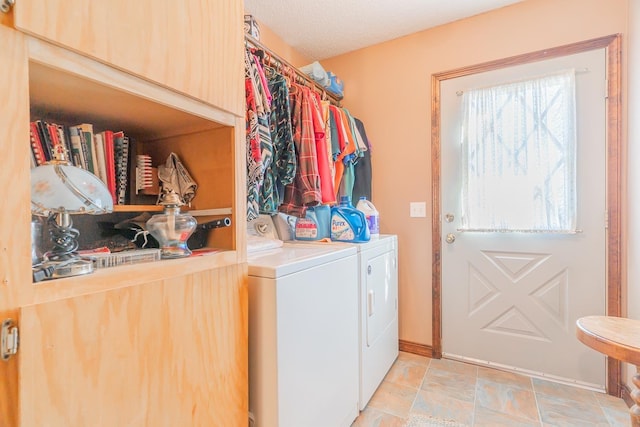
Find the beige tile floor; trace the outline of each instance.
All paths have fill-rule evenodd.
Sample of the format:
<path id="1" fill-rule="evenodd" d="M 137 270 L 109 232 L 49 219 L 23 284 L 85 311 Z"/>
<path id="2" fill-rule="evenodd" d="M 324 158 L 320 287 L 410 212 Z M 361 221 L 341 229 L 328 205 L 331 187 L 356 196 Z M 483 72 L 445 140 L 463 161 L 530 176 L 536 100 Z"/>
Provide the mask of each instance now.
<path id="1" fill-rule="evenodd" d="M 444 359 L 433 359 L 402 352 L 365 409 L 351 427 L 393 427 L 429 425 L 462 426 L 580 426 L 630 426 L 628 408 L 621 399 L 595 392 L 520 375 Z M 430 424 L 425 421 L 432 419 L 447 421 L 440 424 Z"/>

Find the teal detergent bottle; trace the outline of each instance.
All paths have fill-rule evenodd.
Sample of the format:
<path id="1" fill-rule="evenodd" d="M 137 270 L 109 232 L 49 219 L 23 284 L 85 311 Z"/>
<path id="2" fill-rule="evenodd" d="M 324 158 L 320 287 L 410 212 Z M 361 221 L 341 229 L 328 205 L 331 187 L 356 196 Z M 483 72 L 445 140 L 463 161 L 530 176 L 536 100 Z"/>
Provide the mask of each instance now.
<path id="1" fill-rule="evenodd" d="M 310 241 L 319 240 L 324 238 L 328 238 L 330 234 L 329 229 L 329 217 L 330 207 L 327 205 L 322 205 L 307 209 L 305 217 L 301 218 L 297 218 L 295 226 L 295 239 L 298 240 Z"/>
<path id="2" fill-rule="evenodd" d="M 351 199 L 347 196 L 341 196 L 340 204 L 331 208 L 331 239 L 337 241 L 360 243 L 368 242 L 370 239 L 370 232 L 367 223 L 365 214 L 357 209 L 351 204 Z"/>

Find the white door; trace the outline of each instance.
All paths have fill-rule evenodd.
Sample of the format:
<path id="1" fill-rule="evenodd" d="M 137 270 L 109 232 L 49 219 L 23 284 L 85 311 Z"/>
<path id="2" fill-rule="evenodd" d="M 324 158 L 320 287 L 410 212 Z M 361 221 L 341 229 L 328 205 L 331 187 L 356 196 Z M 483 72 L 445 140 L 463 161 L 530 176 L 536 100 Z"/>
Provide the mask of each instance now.
<path id="1" fill-rule="evenodd" d="M 442 349 L 445 357 L 491 365 L 604 390 L 606 374 L 605 357 L 581 344 L 575 337 L 575 322 L 580 316 L 605 314 L 606 301 L 605 236 L 606 183 L 605 154 L 605 50 L 599 49 L 569 56 L 446 80 L 441 83 L 441 97 L 442 291 Z M 471 188 L 464 176 L 469 147 L 461 143 L 461 116 L 465 91 L 531 79 L 566 69 L 575 69 L 576 140 L 575 149 L 575 232 L 498 231 L 494 228 L 467 227 L 469 206 L 473 198 L 463 194 L 463 184 Z M 498 211 L 524 205 L 510 192 L 514 186 L 524 193 L 530 190 L 517 176 L 505 183 L 502 177 L 494 184 L 510 190 L 491 202 Z M 526 217 L 535 208 L 527 206 L 522 212 Z M 550 124 L 544 119 L 544 124 L 533 126 L 537 131 Z"/>

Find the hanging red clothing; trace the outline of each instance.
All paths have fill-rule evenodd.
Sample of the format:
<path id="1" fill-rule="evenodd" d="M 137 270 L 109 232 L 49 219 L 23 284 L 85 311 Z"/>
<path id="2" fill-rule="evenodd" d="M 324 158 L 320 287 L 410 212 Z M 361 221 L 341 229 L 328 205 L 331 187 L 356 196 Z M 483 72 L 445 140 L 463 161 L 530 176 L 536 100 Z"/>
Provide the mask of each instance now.
<path id="1" fill-rule="evenodd" d="M 314 206 L 321 203 L 320 182 L 317 166 L 317 157 L 310 97 L 304 95 L 304 87 L 293 83 L 290 89 L 291 120 L 294 134 L 294 141 L 298 157 L 298 164 L 294 182 L 286 186 L 283 203 L 279 208 L 280 212 L 301 217 L 305 215 L 307 206 Z"/>
<path id="2" fill-rule="evenodd" d="M 320 180 L 322 201 L 323 204 L 334 204 L 336 200 L 334 188 L 334 183 L 332 177 L 327 150 L 325 121 L 323 116 L 320 95 L 316 92 L 305 87 L 307 93 L 311 100 L 314 134 L 315 138 L 318 172 Z"/>

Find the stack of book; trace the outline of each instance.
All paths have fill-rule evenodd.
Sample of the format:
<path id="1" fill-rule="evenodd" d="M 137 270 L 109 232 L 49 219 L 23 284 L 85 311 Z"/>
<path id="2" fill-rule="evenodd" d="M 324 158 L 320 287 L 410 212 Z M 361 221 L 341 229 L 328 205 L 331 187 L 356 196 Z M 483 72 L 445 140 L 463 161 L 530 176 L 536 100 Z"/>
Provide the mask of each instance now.
<path id="1" fill-rule="evenodd" d="M 72 126 L 66 126 L 37 120 L 30 123 L 31 156 L 31 163 L 32 167 L 41 165 L 48 161 L 62 156 L 75 166 L 88 170 L 100 178 L 107 186 L 112 196 L 114 204 L 126 204 L 127 196 L 129 166 L 129 139 L 122 131 L 116 132 L 108 130 L 100 132 L 94 132 L 93 125 L 85 123 Z"/>

